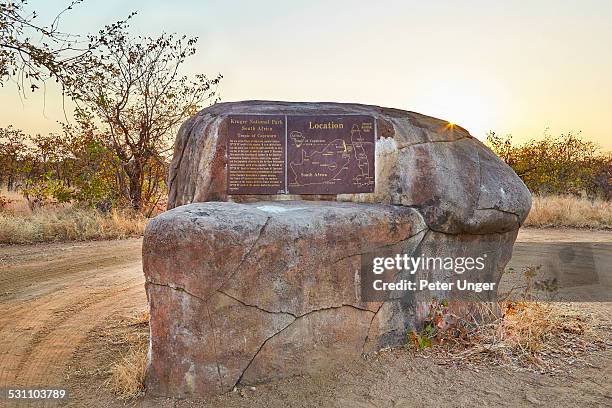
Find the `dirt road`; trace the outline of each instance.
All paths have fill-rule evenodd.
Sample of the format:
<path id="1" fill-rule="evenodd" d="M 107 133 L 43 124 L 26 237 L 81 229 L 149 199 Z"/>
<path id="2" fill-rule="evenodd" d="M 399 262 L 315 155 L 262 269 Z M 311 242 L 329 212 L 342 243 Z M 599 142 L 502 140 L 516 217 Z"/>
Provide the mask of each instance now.
<path id="1" fill-rule="evenodd" d="M 68 390 L 74 397 L 68 402 L 74 406 L 123 405 L 113 400 L 101 382 L 110 354 L 99 350 L 106 340 L 98 339 L 124 317 L 136 314 L 147 307 L 141 265 L 141 239 L 130 240 L 48 244 L 25 246 L 0 246 L 0 389 L 28 387 L 61 388 L 80 387 Z M 415 358 L 392 354 L 348 367 L 340 374 L 322 374 L 321 378 L 293 379 L 244 391 L 253 395 L 242 396 L 235 394 L 204 402 L 213 406 L 325 406 L 331 397 L 337 406 L 402 406 L 411 401 L 429 401 L 428 405 L 440 404 L 458 406 L 478 401 L 485 405 L 504 405 L 511 402 L 520 405 L 547 405 L 553 401 L 558 407 L 581 402 L 604 406 L 611 404 L 612 356 L 607 351 L 594 359 L 591 366 L 562 379 L 543 377 L 526 374 L 520 378 L 499 368 L 492 368 L 483 372 L 458 372 L 441 368 L 425 360 L 415 362 Z M 566 241 L 612 243 L 612 232 L 524 230 L 519 237 L 519 241 L 549 245 Z M 607 265 L 612 265 L 612 251 L 604 247 L 598 254 Z M 174 406 L 174 401 L 137 401 L 136 405 L 151 405 Z M 595 308 L 609 320 L 610 304 L 598 304 Z M 520 254 L 512 260 L 519 264 L 523 261 Z M 75 382 L 73 372 L 80 372 L 79 382 Z"/>
<path id="2" fill-rule="evenodd" d="M 0 388 L 23 387 L 64 388 L 67 366 L 74 352 L 90 333 L 108 318 L 118 314 L 127 314 L 147 306 L 140 257 L 141 239 L 119 241 L 38 245 L 30 246 L 9 246 L 0 248 Z"/>

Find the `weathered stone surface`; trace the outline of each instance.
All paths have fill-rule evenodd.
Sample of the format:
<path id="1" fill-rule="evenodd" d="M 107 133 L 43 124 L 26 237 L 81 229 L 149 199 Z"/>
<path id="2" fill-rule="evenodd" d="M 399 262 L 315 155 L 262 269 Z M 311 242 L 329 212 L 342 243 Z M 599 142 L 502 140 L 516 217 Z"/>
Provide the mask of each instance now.
<path id="1" fill-rule="evenodd" d="M 240 266 L 256 243 L 268 219 L 267 213 L 260 211 L 245 212 L 243 206 L 223 206 L 211 204 L 207 206 L 192 206 L 184 208 L 180 211 L 166 212 L 150 221 L 147 227 L 148 232 L 143 247 L 143 266 L 148 280 L 161 285 L 170 284 L 181 287 L 198 297 L 205 300 L 216 290 L 223 286 Z"/>
<path id="2" fill-rule="evenodd" d="M 445 298 L 445 292 L 429 292 L 376 302 L 363 301 L 360 291 L 360 256 L 364 253 L 402 253 L 435 257 L 487 255 L 486 269 L 480 274 L 496 282 L 510 257 L 516 231 L 481 235 L 440 233 L 427 228 L 420 214 L 410 207 L 375 204 L 299 201 L 278 201 L 245 204 L 211 202 L 181 206 L 156 217 L 147 227 L 143 245 L 144 265 L 151 316 L 151 360 L 147 376 L 148 391 L 155 394 L 182 396 L 216 394 L 230 390 L 237 383 L 251 384 L 271 379 L 314 372 L 342 360 L 358 357 L 362 353 L 403 344 L 408 331 L 416 328 L 427 315 L 426 305 L 433 296 Z M 451 277 L 439 271 L 419 270 L 416 276 L 444 280 Z"/>
<path id="3" fill-rule="evenodd" d="M 513 245 L 519 230 L 509 232 L 483 235 L 454 235 L 441 233 L 434 231 L 428 231 L 422 240 L 419 254 L 426 257 L 440 258 L 451 257 L 456 258 L 483 257 L 485 268 L 481 271 L 475 272 L 482 281 L 498 283 L 505 267 L 511 258 Z M 416 273 L 432 281 L 448 282 L 457 279 L 470 278 L 470 272 L 457 273 L 437 268 L 433 268 L 426 270 L 420 269 Z M 447 292 L 439 291 L 435 292 L 424 292 L 420 295 L 425 299 L 430 299 L 435 296 L 439 299 L 450 299 L 454 297 Z M 452 295 L 458 295 L 458 291 Z"/>
<path id="4" fill-rule="evenodd" d="M 478 233 L 505 232 L 517 229 L 528 213 L 530 206 L 530 194 L 518 176 L 486 147 L 462 128 L 441 120 L 407 111 L 357 104 L 248 101 L 217 104 L 201 111 L 182 126 L 176 140 L 174 158 L 170 168 L 170 183 L 169 208 L 193 202 L 216 201 L 242 201 L 287 199 L 287 196 L 228 196 L 226 192 L 227 168 L 226 139 L 228 114 L 364 114 L 376 117 L 379 138 L 376 147 L 376 184 L 374 193 L 332 195 L 328 196 L 290 196 L 291 199 L 342 200 L 358 202 L 374 202 L 413 206 L 421 210 L 429 227 L 437 231 L 452 233 Z"/>
<path id="5" fill-rule="evenodd" d="M 217 292 L 206 301 L 176 287 L 147 283 L 147 291 L 150 302 L 151 352 L 147 386 L 148 392 L 153 394 L 182 396 L 204 394 L 217 394 L 230 390 L 235 384 L 263 342 L 283 329 L 296 319 L 288 314 L 269 313 L 253 307 L 249 307 L 221 293 Z"/>
<path id="6" fill-rule="evenodd" d="M 362 353 L 370 322 L 381 303 L 367 303 L 362 300 L 359 286 L 360 254 L 403 243 L 414 248 L 419 243 L 411 237 L 422 237 L 426 227 L 417 211 L 408 207 L 333 202 L 323 203 L 302 201 L 298 202 L 267 202 L 248 204 L 210 202 L 179 207 L 162 214 L 150 222 L 146 230 L 143 247 L 143 263 L 150 305 L 151 323 L 151 360 L 147 382 L 151 393 L 179 395 L 212 394 L 229 390 L 237 383 L 247 368 L 251 367 L 247 378 L 254 383 L 262 372 L 274 370 L 277 376 L 292 375 L 332 361 L 330 354 L 353 356 Z M 295 359 L 299 354 L 312 361 L 297 371 L 297 365 L 282 365 L 281 361 Z M 306 336 L 306 331 L 317 327 L 317 331 Z M 288 346 L 296 337 L 303 340 Z"/>
<path id="7" fill-rule="evenodd" d="M 163 285 L 178 286 L 204 300 L 219 289 L 243 302 L 273 312 L 283 312 L 300 315 L 319 308 L 332 307 L 348 304 L 365 308 L 355 296 L 354 276 L 344 273 L 347 268 L 359 269 L 359 254 L 406 240 L 426 228 L 421 216 L 414 209 L 387 205 L 356 205 L 351 203 L 284 202 L 279 201 L 248 204 L 229 204 L 215 202 L 181 207 L 164 213 L 152 220 L 148 225 L 143 248 L 143 265 L 148 281 Z"/>
<path id="8" fill-rule="evenodd" d="M 285 329 L 269 339 L 262 347 L 244 373 L 240 383 L 249 384 L 255 384 L 294 375 L 312 374 L 319 372 L 341 362 L 358 358 L 362 354 L 364 344 L 374 312 L 359 309 L 349 306 L 343 306 L 338 308 L 318 310 L 300 317 L 292 324 Z"/>
<path id="9" fill-rule="evenodd" d="M 434 230 L 450 233 L 480 233 L 505 232 L 517 229 L 526 216 L 530 207 L 530 195 L 523 183 L 513 171 L 476 139 L 467 138 L 451 143 L 434 143 L 422 144 L 406 147 L 399 156 L 390 179 L 395 180 L 395 186 L 390 189 L 391 201 L 398 204 L 417 207 L 421 210 L 428 225 Z"/>

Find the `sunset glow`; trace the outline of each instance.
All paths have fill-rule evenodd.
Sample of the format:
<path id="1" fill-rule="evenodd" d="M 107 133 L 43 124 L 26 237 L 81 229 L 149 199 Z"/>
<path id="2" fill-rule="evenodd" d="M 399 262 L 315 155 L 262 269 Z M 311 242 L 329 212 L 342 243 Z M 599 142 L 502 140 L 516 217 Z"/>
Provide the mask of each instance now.
<path id="1" fill-rule="evenodd" d="M 475 1 L 459 7 L 452 1 L 371 3 L 313 1 L 306 3 L 263 1 L 257 3 L 242 1 L 232 3 L 184 1 L 179 4 L 160 1 L 134 1 L 128 6 L 140 11 L 131 24 L 135 32 L 142 34 L 176 32 L 199 37 L 198 52 L 189 64 L 189 73 L 224 74 L 219 91 L 223 101 L 258 99 L 278 100 L 355 102 L 406 109 L 441 118 L 462 126 L 482 140 L 490 129 L 502 134 L 512 133 L 517 141 L 541 137 L 547 127 L 552 134 L 581 131 L 584 137 L 612 150 L 612 125 L 608 117 L 612 111 L 612 27 L 612 3 L 604 1 L 562 2 L 545 0 L 536 3 Z M 12 124 L 29 132 L 45 133 L 61 129 L 56 122 L 65 120 L 60 91 L 49 83 L 45 92 L 39 92 L 20 102 L 15 96 L 15 87 L 8 85 L 0 90 L 0 124 Z M 68 31 L 83 33 L 125 17 L 128 13 L 124 1 L 110 0 L 105 2 L 84 2 L 62 20 L 62 27 Z M 57 2 L 32 1 L 32 6 L 41 10 L 40 21 L 46 21 L 57 12 Z"/>

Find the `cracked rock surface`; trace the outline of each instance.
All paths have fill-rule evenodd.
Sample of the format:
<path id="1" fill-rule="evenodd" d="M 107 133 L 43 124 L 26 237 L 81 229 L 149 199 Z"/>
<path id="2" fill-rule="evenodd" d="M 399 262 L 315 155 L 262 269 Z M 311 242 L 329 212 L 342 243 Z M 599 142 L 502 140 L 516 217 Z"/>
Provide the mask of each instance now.
<path id="1" fill-rule="evenodd" d="M 293 201 L 243 204 L 210 202 L 187 205 L 165 212 L 151 221 L 146 230 L 143 245 L 143 264 L 150 307 L 151 341 L 151 360 L 147 378 L 149 391 L 165 395 L 193 395 L 214 394 L 230 390 L 240 381 L 248 383 L 304 372 L 330 360 L 330 356 L 354 358 L 363 352 L 370 325 L 381 303 L 367 303 L 362 300 L 359 285 L 360 255 L 383 247 L 403 245 L 423 236 L 426 227 L 420 214 L 412 208 L 382 205 L 330 202 Z M 408 325 L 412 318 L 407 315 L 402 324 Z"/>
<path id="2" fill-rule="evenodd" d="M 254 384 L 276 378 L 316 372 L 320 367 L 359 357 L 362 353 L 405 343 L 407 331 L 417 326 L 427 312 L 417 306 L 427 302 L 428 295 L 366 303 L 361 297 L 360 272 L 361 254 L 386 252 L 443 256 L 450 253 L 472 256 L 471 248 L 485 248 L 492 255 L 484 274 L 498 277 L 510 254 L 515 232 L 485 235 L 451 235 L 431 231 L 417 209 L 403 206 L 343 202 L 277 201 L 253 203 L 196 203 L 175 208 L 158 216 L 147 225 L 143 245 L 143 264 L 150 307 L 151 359 L 147 374 L 147 391 L 153 394 L 181 396 L 216 394 L 229 391 L 237 384 Z"/>

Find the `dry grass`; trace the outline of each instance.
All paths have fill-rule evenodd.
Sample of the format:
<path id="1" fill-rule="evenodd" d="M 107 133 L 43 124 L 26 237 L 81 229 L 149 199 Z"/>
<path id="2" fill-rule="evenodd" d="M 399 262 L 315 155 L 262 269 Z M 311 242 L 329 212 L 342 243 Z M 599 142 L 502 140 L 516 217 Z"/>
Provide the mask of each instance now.
<path id="1" fill-rule="evenodd" d="M 142 235 L 146 224 L 146 218 L 129 212 L 113 211 L 107 215 L 93 209 L 79 208 L 70 206 L 37 210 L 28 214 L 17 214 L 4 211 L 0 213 L 0 243 L 7 244 L 58 241 L 108 239 L 117 239 Z"/>
<path id="2" fill-rule="evenodd" d="M 142 311 L 126 318 L 122 318 L 119 324 L 109 329 L 107 341 L 107 345 L 111 345 L 119 348 L 121 356 L 108 367 L 109 376 L 105 382 L 107 388 L 111 390 L 119 400 L 130 400 L 143 395 L 145 375 L 148 360 L 149 316 L 148 311 Z"/>
<path id="3" fill-rule="evenodd" d="M 135 398 L 141 395 L 144 391 L 144 382 L 147 363 L 147 346 L 142 344 L 131 349 L 110 367 L 110 377 L 107 384 L 111 391 L 121 400 L 127 400 Z"/>
<path id="4" fill-rule="evenodd" d="M 583 313 L 559 303 L 519 302 L 506 302 L 501 305 L 503 317 L 490 322 L 485 322 L 469 319 L 457 321 L 452 329 L 437 334 L 433 347 L 424 351 L 437 359 L 439 364 L 454 365 L 501 365 L 520 370 L 525 369 L 542 373 L 553 373 L 569 365 L 576 363 L 588 351 L 599 350 L 606 347 L 606 341 L 601 338 L 591 319 Z"/>
<path id="5" fill-rule="evenodd" d="M 532 302 L 522 302 L 518 303 L 509 303 L 506 307 L 504 317 L 496 328 L 493 338 L 497 343 L 505 345 L 515 352 L 525 354 L 538 353 L 555 345 L 556 341 L 567 335 L 585 335 L 588 326 L 580 314 L 561 308 L 557 305 Z"/>
<path id="6" fill-rule="evenodd" d="M 31 210 L 25 198 L 19 193 L 4 190 L 0 190 L 0 244 L 20 244 L 56 241 L 78 241 L 104 239 L 118 239 L 139 236 L 143 234 L 147 219 L 141 215 L 128 211 L 114 210 L 107 214 L 102 213 L 94 209 L 80 207 L 69 204 L 48 205 L 40 209 Z"/>
<path id="7" fill-rule="evenodd" d="M 128 326 L 135 326 L 148 325 L 150 320 L 149 310 L 144 310 L 132 316 L 128 319 Z"/>
<path id="8" fill-rule="evenodd" d="M 534 196 L 531 210 L 524 224 L 525 226 L 536 227 L 569 227 L 603 229 L 612 229 L 612 202 L 596 199 L 592 200 L 573 196 Z"/>

